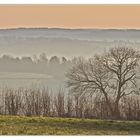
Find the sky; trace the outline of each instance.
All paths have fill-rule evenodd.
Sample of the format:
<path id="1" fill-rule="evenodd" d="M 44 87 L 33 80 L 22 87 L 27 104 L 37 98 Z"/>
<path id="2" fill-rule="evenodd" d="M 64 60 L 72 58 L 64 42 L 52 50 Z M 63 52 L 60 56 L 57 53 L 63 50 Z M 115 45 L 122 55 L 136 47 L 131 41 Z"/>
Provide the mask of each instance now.
<path id="1" fill-rule="evenodd" d="M 45 5 L 0 5 L 0 28 L 39 28 L 43 27 L 54 28 L 127 28 L 125 29 L 131 28 L 135 29 L 140 28 L 140 5 L 87 5 L 47 5 L 43 4 Z"/>

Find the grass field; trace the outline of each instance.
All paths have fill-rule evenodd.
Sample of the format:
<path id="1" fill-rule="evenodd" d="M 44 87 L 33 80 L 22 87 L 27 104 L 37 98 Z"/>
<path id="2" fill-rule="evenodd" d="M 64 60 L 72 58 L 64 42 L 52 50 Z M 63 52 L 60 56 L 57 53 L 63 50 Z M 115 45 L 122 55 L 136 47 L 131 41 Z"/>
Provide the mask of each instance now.
<path id="1" fill-rule="evenodd" d="M 58 118 L 38 117 L 28 117 L 8 116 L 0 116 L 0 135 L 140 135 L 140 121 L 109 121 L 103 120 L 85 119 L 63 118 Z"/>

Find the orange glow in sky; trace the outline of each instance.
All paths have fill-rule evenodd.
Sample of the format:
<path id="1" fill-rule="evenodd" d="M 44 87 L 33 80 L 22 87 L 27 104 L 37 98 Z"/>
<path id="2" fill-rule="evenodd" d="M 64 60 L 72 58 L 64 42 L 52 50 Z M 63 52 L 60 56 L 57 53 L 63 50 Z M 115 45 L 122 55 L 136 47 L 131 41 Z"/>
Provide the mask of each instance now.
<path id="1" fill-rule="evenodd" d="M 38 27 L 47 27 L 51 28 L 55 27 L 60 28 L 140 28 L 140 5 L 0 5 L 0 28 L 15 28 L 24 27 L 28 28 L 33 27 L 31 28 Z"/>

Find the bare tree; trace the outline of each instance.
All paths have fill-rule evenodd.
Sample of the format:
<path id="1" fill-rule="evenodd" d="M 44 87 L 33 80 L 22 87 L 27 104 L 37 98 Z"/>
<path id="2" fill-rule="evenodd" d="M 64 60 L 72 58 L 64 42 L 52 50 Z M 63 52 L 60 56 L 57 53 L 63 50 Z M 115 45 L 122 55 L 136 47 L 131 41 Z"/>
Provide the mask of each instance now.
<path id="1" fill-rule="evenodd" d="M 49 62 L 48 61 L 47 57 L 45 53 L 41 53 L 39 57 L 41 62 L 45 63 Z"/>
<path id="2" fill-rule="evenodd" d="M 73 107 L 72 96 L 68 95 L 66 100 L 67 102 L 66 101 L 67 105 L 66 103 L 67 112 L 66 117 L 72 117 L 73 113 L 72 115 L 73 109 Z"/>
<path id="3" fill-rule="evenodd" d="M 58 94 L 56 96 L 54 102 L 56 109 L 56 111 L 59 117 L 63 117 L 65 113 L 65 109 L 64 106 L 65 108 L 64 101 L 64 94 L 62 90 L 60 90 Z"/>
<path id="4" fill-rule="evenodd" d="M 119 104 L 120 99 L 125 96 L 135 93 L 136 93 L 136 82 L 137 74 L 136 70 L 140 56 L 138 52 L 131 48 L 123 47 L 114 47 L 116 48 L 111 48 L 108 53 L 104 53 L 103 55 L 97 55 L 93 58 L 86 60 L 82 58 L 77 59 L 74 64 L 72 68 L 70 69 L 66 75 L 68 79 L 67 84 L 71 89 L 71 91 L 80 94 L 91 93 L 102 94 L 105 98 L 105 100 L 110 111 L 112 117 L 114 118 L 118 118 L 120 117 Z"/>
<path id="5" fill-rule="evenodd" d="M 42 104 L 43 112 L 43 116 L 49 116 L 50 115 L 51 107 L 50 108 L 51 104 L 51 97 L 49 93 L 49 91 L 44 89 L 42 92 Z"/>
<path id="6" fill-rule="evenodd" d="M 41 98 L 41 94 L 39 90 L 29 90 L 25 91 L 25 105 L 24 110 L 25 108 L 25 113 L 27 116 L 31 116 L 35 115 L 36 116 L 40 116 L 42 111 L 42 103 L 41 105 L 42 101 Z"/>
<path id="7" fill-rule="evenodd" d="M 21 97 L 19 93 L 18 92 L 18 91 L 11 90 L 7 90 L 5 93 L 5 100 L 4 98 L 5 102 L 5 108 L 8 114 L 11 115 L 17 115 L 21 107 Z"/>
<path id="8" fill-rule="evenodd" d="M 51 65 L 52 64 L 60 64 L 60 59 L 56 56 L 52 56 L 49 61 Z"/>

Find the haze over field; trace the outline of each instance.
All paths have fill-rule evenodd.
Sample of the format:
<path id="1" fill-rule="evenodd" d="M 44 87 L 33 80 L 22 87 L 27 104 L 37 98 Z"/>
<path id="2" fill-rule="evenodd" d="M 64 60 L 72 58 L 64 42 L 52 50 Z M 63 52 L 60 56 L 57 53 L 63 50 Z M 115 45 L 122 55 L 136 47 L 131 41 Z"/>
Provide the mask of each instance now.
<path id="1" fill-rule="evenodd" d="M 1 57 L 5 54 L 11 55 L 14 57 L 20 57 L 17 59 L 21 59 L 21 57 L 27 57 L 27 63 L 23 64 L 25 62 L 20 63 L 14 60 L 10 62 L 10 59 L 1 58 L 0 62 L 1 63 L 0 70 L 0 87 L 5 86 L 16 87 L 27 86 L 25 87 L 39 85 L 50 88 L 54 90 L 64 86 L 65 77 L 64 76 L 68 68 L 71 65 L 69 61 L 73 58 L 79 56 L 90 57 L 97 53 L 100 53 L 116 45 L 125 43 L 129 46 L 132 46 L 139 49 L 140 43 L 140 30 L 132 30 L 100 29 L 71 29 L 49 28 L 21 28 L 17 29 L 0 29 L 0 55 Z M 58 56 L 61 61 L 61 57 L 65 57 L 67 59 L 67 63 L 64 65 L 60 61 L 60 64 L 53 66 L 49 65 L 49 63 L 45 65 L 40 63 L 34 65 L 34 60 L 28 61 L 29 55 L 33 59 L 35 54 L 37 58 L 41 53 L 45 53 L 48 60 L 53 56 Z"/>
<path id="2" fill-rule="evenodd" d="M 91 56 L 96 53 L 101 52 L 105 49 L 112 47 L 117 44 L 121 41 L 122 42 L 124 41 L 131 46 L 138 47 L 140 43 L 140 31 L 138 30 L 121 30 L 105 29 L 107 30 L 99 29 L 53 29 L 55 28 L 50 29 L 46 28 L 34 29 L 27 29 L 21 28 L 23 29 L 14 29 L 0 30 L 0 54 L 12 54 L 17 56 L 21 56 L 28 55 L 30 56 L 44 52 L 46 53 L 48 57 L 53 56 L 51 55 L 65 56 L 71 58 L 77 56 Z"/>

